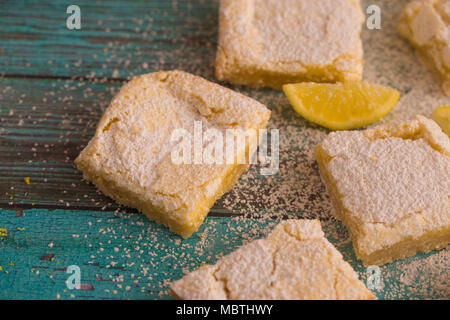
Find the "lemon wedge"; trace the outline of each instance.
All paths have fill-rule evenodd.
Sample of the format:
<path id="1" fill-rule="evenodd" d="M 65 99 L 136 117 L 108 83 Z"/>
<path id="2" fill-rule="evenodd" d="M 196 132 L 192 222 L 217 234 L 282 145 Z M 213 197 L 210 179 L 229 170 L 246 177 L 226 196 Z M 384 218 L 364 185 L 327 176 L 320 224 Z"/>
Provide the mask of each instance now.
<path id="1" fill-rule="evenodd" d="M 282 87 L 290 103 L 298 114 L 312 122 L 333 130 L 347 130 L 362 127 L 378 120 L 384 116 L 394 107 L 400 96 L 398 91 L 388 87 L 362 82 L 356 82 L 338 83 L 334 84 L 305 82 L 306 83 L 287 84 Z"/>
<path id="2" fill-rule="evenodd" d="M 433 119 L 434 119 L 446 134 L 450 136 L 450 106 L 442 106 L 444 107 L 439 107 L 434 110 L 432 114 Z"/>

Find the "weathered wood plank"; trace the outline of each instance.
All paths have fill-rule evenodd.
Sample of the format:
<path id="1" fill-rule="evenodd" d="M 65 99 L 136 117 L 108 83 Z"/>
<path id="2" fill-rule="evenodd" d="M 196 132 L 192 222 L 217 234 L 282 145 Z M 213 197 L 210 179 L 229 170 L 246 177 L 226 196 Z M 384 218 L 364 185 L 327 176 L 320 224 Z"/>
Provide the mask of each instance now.
<path id="1" fill-rule="evenodd" d="M 19 216 L 14 210 L 0 210 L 0 299 L 160 299 L 169 299 L 168 284 L 172 281 L 180 278 L 184 273 L 195 269 L 204 263 L 213 263 L 221 256 L 230 252 L 243 243 L 262 237 L 275 225 L 277 221 L 240 218 L 209 218 L 197 234 L 186 240 L 176 237 L 166 229 L 147 220 L 142 215 L 119 212 L 56 210 L 52 211 L 41 209 L 24 210 Z M 439 281 L 445 281 L 446 270 L 433 267 L 432 262 L 437 260 L 442 252 L 431 252 L 380 267 L 380 289 L 374 291 L 379 298 L 448 298 L 448 287 Z M 356 258 L 346 232 L 342 225 L 333 221 L 323 225 L 327 237 L 333 242 L 364 280 L 370 275 Z M 81 290 L 69 290 L 65 282 L 70 275 L 65 270 L 72 265 L 79 266 L 81 273 Z M 409 266 L 420 266 L 420 261 L 429 260 L 430 269 L 409 280 L 406 272 Z M 398 281 L 402 276 L 406 279 L 402 282 Z"/>
<path id="2" fill-rule="evenodd" d="M 27 75 L 70 77 L 125 78 L 131 75 L 162 69 L 174 69 L 178 68 L 197 73 L 212 75 L 211 66 L 214 59 L 217 33 L 218 0 L 174 1 L 99 1 L 82 0 L 75 3 L 81 8 L 81 30 L 70 30 L 66 28 L 66 8 L 73 3 L 67 0 L 51 1 L 13 1 L 2 2 L 0 13 L 0 73 L 11 75 Z"/>
<path id="3" fill-rule="evenodd" d="M 199 267 L 203 263 L 216 261 L 216 255 L 228 253 L 243 241 L 261 237 L 266 223 L 250 220 L 234 220 L 227 218 L 209 218 L 198 234 L 186 240 L 172 234 L 168 230 L 149 221 L 140 214 L 119 213 L 96 211 L 49 210 L 39 209 L 25 210 L 19 216 L 14 210 L 0 210 L 0 299 L 67 299 L 71 298 L 84 299 L 169 299 L 167 283 L 183 276 L 183 272 Z M 81 270 L 81 290 L 69 290 L 65 282 L 71 274 L 66 274 L 66 268 L 76 264 Z"/>

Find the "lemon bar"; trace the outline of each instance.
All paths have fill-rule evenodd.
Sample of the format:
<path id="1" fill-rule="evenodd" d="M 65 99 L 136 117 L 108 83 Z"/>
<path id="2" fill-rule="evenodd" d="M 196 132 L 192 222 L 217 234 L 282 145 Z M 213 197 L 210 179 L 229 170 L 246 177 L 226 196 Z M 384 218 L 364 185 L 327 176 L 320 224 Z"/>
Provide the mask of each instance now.
<path id="1" fill-rule="evenodd" d="M 314 299 L 375 299 L 374 295 L 365 287 L 363 282 L 359 280 L 357 274 L 343 258 L 339 251 L 325 238 L 318 220 L 287 220 L 277 225 L 267 238 L 254 241 L 241 247 L 235 251 L 219 260 L 215 265 L 205 265 L 174 282 L 170 286 L 170 292 L 176 299 L 191 300 L 264 300 L 268 299 L 285 300 Z"/>
<path id="2" fill-rule="evenodd" d="M 224 134 L 227 129 L 239 129 L 250 134 L 244 143 L 235 144 L 235 160 L 243 155 L 255 151 L 249 148 L 257 138 L 259 130 L 265 127 L 270 116 L 270 111 L 257 101 L 196 76 L 180 71 L 152 73 L 135 77 L 121 88 L 105 112 L 99 123 L 94 136 L 74 162 L 83 173 L 83 177 L 92 182 L 104 193 L 119 203 L 136 208 L 152 220 L 167 226 L 174 232 L 184 237 L 188 237 L 199 228 L 203 220 L 216 200 L 233 187 L 239 177 L 249 167 L 249 161 L 216 161 L 212 162 L 200 161 L 174 161 L 173 152 L 180 144 L 179 138 L 175 139 L 173 133 L 177 131 L 195 138 L 196 123 L 202 130 L 201 135 L 211 129 Z M 205 150 L 216 141 L 204 138 L 199 150 Z M 198 140 L 187 139 L 194 145 Z"/>
<path id="3" fill-rule="evenodd" d="M 422 59 L 427 65 L 442 82 L 442 88 L 445 94 L 450 96 L 450 20 L 450 1 L 446 0 L 424 0 L 420 1 L 412 1 L 405 7 L 400 17 L 398 28 L 399 33 L 414 45 Z"/>
<path id="4" fill-rule="evenodd" d="M 399 124 L 382 126 L 361 131 L 345 131 L 331 133 L 315 150 L 315 156 L 318 162 L 321 176 L 329 193 L 335 217 L 343 222 L 348 230 L 354 246 L 357 257 L 366 265 L 380 265 L 415 254 L 445 247 L 450 243 L 450 139 L 441 130 L 435 122 L 422 116 L 417 116 L 414 120 Z"/>
<path id="5" fill-rule="evenodd" d="M 363 53 L 360 35 L 364 18 L 359 0 L 225 0 L 221 0 L 219 15 L 219 36 L 215 67 L 217 80 L 226 80 L 233 84 L 246 85 L 253 87 L 268 87 L 280 90 L 283 84 L 306 81 L 323 82 L 350 81 L 361 80 L 363 67 Z"/>

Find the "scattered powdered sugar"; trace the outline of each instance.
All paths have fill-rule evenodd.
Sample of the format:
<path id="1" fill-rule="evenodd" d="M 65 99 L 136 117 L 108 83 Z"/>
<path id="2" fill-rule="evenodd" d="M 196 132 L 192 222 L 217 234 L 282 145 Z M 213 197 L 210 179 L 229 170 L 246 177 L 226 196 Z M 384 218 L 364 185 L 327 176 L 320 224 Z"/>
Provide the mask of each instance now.
<path id="1" fill-rule="evenodd" d="M 450 299 L 450 249 L 448 247 L 421 259 L 417 258 L 408 259 L 398 263 L 396 275 L 400 286 L 391 291 L 393 292 L 386 292 L 385 298 L 410 298 L 415 299 L 426 298 L 431 299 L 438 297 L 445 299 Z"/>
<path id="2" fill-rule="evenodd" d="M 259 168 L 253 167 L 242 176 L 235 188 L 220 200 L 217 206 L 223 206 L 232 212 L 245 214 L 247 218 L 241 216 L 232 218 L 242 220 L 256 218 L 269 222 L 269 226 L 275 225 L 278 221 L 287 217 L 298 218 L 317 218 L 321 220 L 327 237 L 337 246 L 352 265 L 359 271 L 362 278 L 368 278 L 365 270 L 354 255 L 350 239 L 340 223 L 334 220 L 330 213 L 331 209 L 327 193 L 319 177 L 317 165 L 312 153 L 313 148 L 326 137 L 328 131 L 309 123 L 294 113 L 282 93 L 265 90 L 247 90 L 237 88 L 268 106 L 273 111 L 269 127 L 280 129 L 280 168 L 277 175 L 264 177 L 258 175 Z M 397 19 L 403 7 L 409 1 L 377 1 L 381 9 L 382 18 L 380 30 L 368 30 L 364 26 L 362 36 L 365 54 L 364 80 L 374 83 L 391 86 L 400 91 L 401 97 L 394 109 L 385 117 L 371 126 L 414 119 L 415 114 L 421 114 L 429 118 L 436 107 L 450 104 L 450 98 L 444 95 L 438 82 L 419 58 L 413 48 L 397 34 Z M 380 297 L 392 299 L 399 298 L 417 298 L 450 297 L 450 286 L 447 279 L 450 271 L 449 249 L 431 253 L 426 259 L 421 255 L 388 264 L 381 267 L 381 288 L 376 291 Z M 374 3 L 365 0 L 363 8 Z M 402 274 L 403 280 L 396 279 Z"/>
<path id="3" fill-rule="evenodd" d="M 148 15 L 135 21 L 136 33 L 143 45 L 157 35 L 165 39 L 175 38 L 165 50 L 130 50 L 131 41 L 123 41 L 123 46 L 111 42 L 103 51 L 81 61 L 77 57 L 72 64 L 82 66 L 104 54 L 110 57 L 102 68 L 113 71 L 108 74 L 93 71 L 70 80 L 58 79 L 44 91 L 36 81 L 29 90 L 41 90 L 44 96 L 41 102 L 29 101 L 28 93 L 15 85 L 14 79 L 0 83 L 0 99 L 12 107 L 0 113 L 0 133 L 14 132 L 13 124 L 25 129 L 53 120 L 55 128 L 43 142 L 38 142 L 27 150 L 9 152 L 10 158 L 19 157 L 30 167 L 40 171 L 31 178 L 31 188 L 23 182 L 23 178 L 9 180 L 5 200 L 12 205 L 21 202 L 34 205 L 29 199 L 38 199 L 42 206 L 55 203 L 82 208 L 93 206 L 104 209 L 104 218 L 92 213 L 93 218 L 62 212 L 53 212 L 46 215 L 76 222 L 85 221 L 88 231 L 70 239 L 90 248 L 89 261 L 81 261 L 92 267 L 109 258 L 107 270 L 115 273 L 97 277 L 97 281 L 111 281 L 121 286 L 122 282 L 132 283 L 131 290 L 167 298 L 168 283 L 193 270 L 203 263 L 213 264 L 223 255 L 250 241 L 264 237 L 281 219 L 290 218 L 320 219 L 326 236 L 338 249 L 364 280 L 367 276 L 366 270 L 356 258 L 346 229 L 332 217 L 329 199 L 312 152 L 314 147 L 326 137 L 329 131 L 306 121 L 295 113 L 282 92 L 267 90 L 252 90 L 237 86 L 232 88 L 258 100 L 273 111 L 268 129 L 278 129 L 280 136 L 280 161 L 278 174 L 271 176 L 260 176 L 260 166 L 251 166 L 232 190 L 216 202 L 209 215 L 233 218 L 207 218 L 200 231 L 187 240 L 183 240 L 144 218 L 131 209 L 118 206 L 90 185 L 81 182 L 81 176 L 72 165 L 73 160 L 92 136 L 98 121 L 121 82 L 133 75 L 154 71 L 178 68 L 217 82 L 214 78 L 212 65 L 215 58 L 215 42 L 217 34 L 217 12 L 208 7 L 202 15 L 191 15 L 189 8 L 184 8 L 186 16 L 175 16 L 186 23 L 157 25 L 157 20 Z M 450 98 L 443 95 L 439 84 L 419 59 L 411 46 L 396 34 L 397 19 L 407 0 L 378 0 L 375 4 L 381 7 L 381 30 L 369 30 L 363 26 L 364 66 L 364 79 L 374 83 L 392 86 L 401 92 L 401 99 L 388 115 L 373 125 L 413 119 L 417 113 L 429 117 L 436 106 L 450 105 Z M 380 267 L 382 280 L 380 289 L 373 291 L 381 298 L 450 298 L 449 271 L 449 248 L 441 251 L 418 255 Z M 68 183 L 64 192 L 58 189 L 58 181 L 54 172 L 57 167 L 67 169 L 74 184 Z M 106 296 L 114 297 L 118 289 L 126 291 L 129 286 L 104 289 Z M 54 188 L 48 199 L 42 199 L 39 188 Z M 374 2 L 370 0 L 363 0 L 363 10 Z M 183 2 L 171 1 L 172 6 L 188 6 Z M 46 213 L 40 212 L 36 223 L 43 220 Z M 44 243 L 52 250 L 54 239 Z M 155 9 L 156 14 L 164 16 L 163 10 Z M 211 6 L 218 9 L 218 1 L 214 1 Z M 106 77 L 111 75 L 117 78 L 113 81 Z M 70 230 L 58 230 L 72 235 Z M 47 65 L 57 64 L 48 59 Z"/>
<path id="4" fill-rule="evenodd" d="M 410 286 L 416 283 L 423 283 L 432 278 L 435 290 L 442 291 L 448 290 L 450 283 L 450 248 L 446 248 L 435 254 L 421 260 L 415 260 L 401 268 L 402 275 L 400 276 L 399 281 L 404 284 Z M 420 291 L 420 288 L 416 289 Z"/>

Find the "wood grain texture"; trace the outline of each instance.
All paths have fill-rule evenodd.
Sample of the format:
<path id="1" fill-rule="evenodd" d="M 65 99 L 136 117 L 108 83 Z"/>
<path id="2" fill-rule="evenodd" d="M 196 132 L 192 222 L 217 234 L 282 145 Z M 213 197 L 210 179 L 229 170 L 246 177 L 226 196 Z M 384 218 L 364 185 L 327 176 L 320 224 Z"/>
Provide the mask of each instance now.
<path id="1" fill-rule="evenodd" d="M 321 220 L 327 237 L 342 253 L 363 279 L 368 277 L 367 271 L 356 258 L 347 233 L 341 224 L 331 217 L 329 201 L 312 154 L 313 147 L 324 138 L 328 131 L 306 122 L 295 114 L 282 93 L 268 90 L 249 90 L 238 87 L 232 87 L 266 104 L 273 111 L 269 127 L 280 129 L 280 170 L 274 177 L 261 176 L 257 165 L 242 176 L 235 188 L 216 203 L 200 231 L 186 241 L 143 217 L 136 210 L 119 206 L 82 179 L 72 162 L 93 135 L 98 121 L 116 91 L 130 76 L 160 70 L 183 69 L 214 81 L 212 64 L 214 60 L 217 37 L 218 0 L 77 1 L 82 13 L 82 31 L 72 31 L 65 28 L 66 8 L 72 1 L 7 1 L 0 2 L 0 299 L 168 299 L 167 284 L 204 263 L 212 263 L 241 244 L 262 237 L 282 218 L 317 218 Z M 395 35 L 394 18 L 405 1 L 380 1 L 386 22 L 380 32 L 363 33 L 367 62 L 365 67 L 377 82 L 394 86 L 406 94 L 412 90 L 410 65 L 415 62 L 414 51 Z M 440 258 L 442 251 L 419 255 L 381 267 L 381 287 L 374 291 L 379 298 L 394 299 L 419 298 L 449 298 L 449 287 L 442 284 L 446 270 L 434 269 L 411 281 L 401 280 L 415 265 L 423 266 L 423 261 Z M 82 273 L 82 290 L 68 290 L 65 282 L 69 275 L 65 271 L 69 265 L 79 265 Z M 406 55 L 388 65 L 382 57 L 386 49 Z M 387 122 L 403 112 L 405 108 L 386 117 Z"/>
<path id="2" fill-rule="evenodd" d="M 189 239 L 183 240 L 166 229 L 153 223 L 139 214 L 125 212 L 33 209 L 20 211 L 0 209 L 0 295 L 0 299 L 162 299 L 171 299 L 167 292 L 169 282 L 182 276 L 185 272 L 193 270 L 206 263 L 213 264 L 221 256 L 229 253 L 242 244 L 265 236 L 277 222 L 272 222 L 242 218 L 209 217 L 196 234 Z M 420 275 L 423 293 L 419 295 L 412 290 L 411 284 L 399 282 L 405 265 L 417 263 L 424 259 L 432 258 L 436 253 L 430 252 L 390 264 L 386 267 L 382 267 L 381 290 L 376 292 L 379 298 L 397 299 L 426 298 L 447 298 L 445 288 L 435 283 L 436 274 L 431 273 Z M 333 221 L 322 225 L 327 237 L 362 277 L 367 278 L 366 270 L 356 258 L 345 228 Z M 67 268 L 73 265 L 79 266 L 81 273 L 81 290 L 68 290 L 66 282 L 69 277 Z"/>
<path id="3" fill-rule="evenodd" d="M 32 209 L 25 210 L 18 216 L 15 210 L 0 210 L 0 229 L 5 229 L 6 236 L 0 236 L 0 299 L 70 299 L 154 299 L 169 298 L 167 290 L 168 279 L 179 279 L 183 274 L 183 269 L 191 269 L 213 260 L 217 253 L 228 253 L 242 243 L 242 232 L 250 233 L 255 239 L 261 237 L 262 224 L 257 221 L 240 222 L 225 218 L 209 218 L 207 222 L 195 236 L 183 241 L 165 228 L 152 223 L 139 214 L 95 211 L 85 211 Z M 79 266 L 81 273 L 81 290 L 68 289 L 65 282 L 70 276 L 66 271 L 70 265 Z"/>
<path id="4" fill-rule="evenodd" d="M 163 69 L 170 70 L 180 68 L 186 71 L 212 75 L 211 68 L 214 59 L 217 34 L 218 0 L 188 1 L 148 1 L 144 0 L 132 1 L 94 1 L 84 0 L 75 2 L 81 9 L 81 30 L 67 30 L 66 25 L 66 9 L 73 1 L 23 1 L 10 0 L 2 1 L 0 13 L 0 59 L 1 73 L 18 76 L 97 78 L 126 78 L 132 75 Z M 194 64 L 195 60 L 203 63 Z"/>

